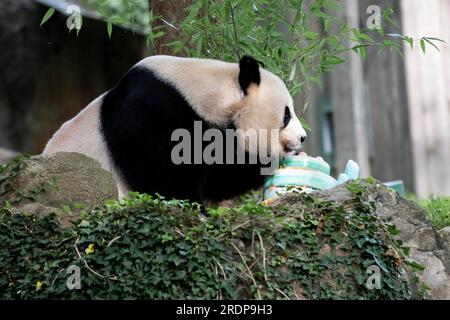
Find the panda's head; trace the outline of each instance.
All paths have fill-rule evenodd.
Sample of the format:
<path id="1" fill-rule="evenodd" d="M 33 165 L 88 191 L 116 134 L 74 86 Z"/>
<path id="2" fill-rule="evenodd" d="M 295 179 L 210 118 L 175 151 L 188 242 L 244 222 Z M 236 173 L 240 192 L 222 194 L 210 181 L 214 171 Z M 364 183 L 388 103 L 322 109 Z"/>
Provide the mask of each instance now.
<path id="1" fill-rule="evenodd" d="M 244 94 L 242 101 L 240 101 L 238 110 L 234 116 L 234 123 L 237 129 L 242 129 L 247 132 L 251 129 L 268 133 L 267 137 L 268 143 L 261 143 L 261 139 L 250 139 L 250 141 L 258 141 L 256 146 L 246 145 L 247 151 L 256 150 L 259 152 L 267 152 L 266 145 L 272 155 L 284 156 L 298 153 L 307 135 L 295 113 L 292 98 L 284 83 L 280 78 L 260 67 L 256 60 L 245 55 L 239 62 L 239 74 L 238 78 L 239 84 Z M 278 135 L 277 139 L 272 139 L 270 133 L 277 129 Z"/>

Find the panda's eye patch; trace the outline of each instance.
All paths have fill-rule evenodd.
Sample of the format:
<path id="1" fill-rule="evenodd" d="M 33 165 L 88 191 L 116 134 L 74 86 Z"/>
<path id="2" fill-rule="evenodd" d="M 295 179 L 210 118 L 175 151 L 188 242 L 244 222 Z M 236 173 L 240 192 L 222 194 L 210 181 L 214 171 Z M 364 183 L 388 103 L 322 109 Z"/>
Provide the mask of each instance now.
<path id="1" fill-rule="evenodd" d="M 287 126 L 291 119 L 291 114 L 289 109 L 286 105 L 285 109 L 283 121 L 283 128 L 285 128 Z"/>

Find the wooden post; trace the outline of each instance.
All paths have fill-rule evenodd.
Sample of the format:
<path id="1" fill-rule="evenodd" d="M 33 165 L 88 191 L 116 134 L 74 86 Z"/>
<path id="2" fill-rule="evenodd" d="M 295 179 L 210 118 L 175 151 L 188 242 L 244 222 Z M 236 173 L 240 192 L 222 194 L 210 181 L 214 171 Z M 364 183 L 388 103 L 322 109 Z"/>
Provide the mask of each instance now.
<path id="1" fill-rule="evenodd" d="M 404 60 L 400 55 L 387 49 L 380 52 L 378 47 L 367 47 L 367 58 L 364 64 L 364 69 L 366 89 L 366 100 L 369 106 L 371 127 L 370 154 L 372 175 L 381 181 L 403 180 L 407 190 L 414 191 L 413 161 L 409 123 L 409 114 L 406 87 Z M 393 20 L 401 24 L 400 6 L 398 1 L 384 0 L 364 0 L 359 2 L 361 19 L 363 26 L 369 16 L 366 9 L 371 5 L 378 5 L 381 11 L 393 7 L 394 13 Z M 384 33 L 398 33 L 399 29 L 387 26 Z M 374 29 L 374 38 L 378 36 Z"/>
<path id="2" fill-rule="evenodd" d="M 425 1 L 421 0 L 402 0 L 401 4 L 403 20 L 403 32 L 415 38 L 426 36 L 436 37 L 445 40 L 447 44 L 438 44 L 441 50 L 440 52 L 428 45 L 426 54 L 422 53 L 418 44 L 412 51 L 405 44 L 405 55 L 408 93 L 410 111 L 409 116 L 411 132 L 414 162 L 415 188 L 418 196 L 423 197 L 433 194 L 440 195 L 450 195 L 450 69 L 450 52 L 448 42 L 450 38 L 450 21 L 447 16 L 450 11 L 450 2 L 446 0 Z"/>

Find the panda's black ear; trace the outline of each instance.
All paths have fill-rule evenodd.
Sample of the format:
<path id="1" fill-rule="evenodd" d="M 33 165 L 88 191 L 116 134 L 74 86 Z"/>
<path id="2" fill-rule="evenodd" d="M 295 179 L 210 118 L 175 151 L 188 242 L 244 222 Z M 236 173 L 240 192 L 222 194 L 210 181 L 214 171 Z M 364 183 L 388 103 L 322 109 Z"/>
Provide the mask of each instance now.
<path id="1" fill-rule="evenodd" d="M 249 56 L 245 56 L 240 59 L 239 66 L 240 70 L 238 80 L 239 78 L 239 83 L 241 87 L 245 94 L 247 94 L 247 90 L 250 85 L 253 84 L 259 85 L 261 80 L 258 61 L 253 58 Z"/>

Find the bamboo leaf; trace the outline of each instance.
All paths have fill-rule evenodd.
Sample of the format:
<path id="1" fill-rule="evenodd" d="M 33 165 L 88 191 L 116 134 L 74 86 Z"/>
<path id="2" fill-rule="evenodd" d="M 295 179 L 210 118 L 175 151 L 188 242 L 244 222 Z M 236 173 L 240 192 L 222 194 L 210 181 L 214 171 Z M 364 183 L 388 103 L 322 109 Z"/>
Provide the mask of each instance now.
<path id="1" fill-rule="evenodd" d="M 361 57 L 362 61 L 365 61 L 366 59 L 366 51 L 365 47 L 360 47 L 358 50 Z"/>
<path id="2" fill-rule="evenodd" d="M 294 79 L 296 72 L 296 65 L 295 63 L 292 67 L 289 77 L 289 82 L 290 82 Z"/>
<path id="3" fill-rule="evenodd" d="M 420 46 L 424 54 L 426 51 L 426 47 L 425 40 L 422 38 L 420 41 Z"/>
<path id="4" fill-rule="evenodd" d="M 49 8 L 42 19 L 41 24 L 40 22 L 40 26 L 41 28 L 43 24 L 44 24 L 51 18 L 55 11 L 55 8 Z"/>
<path id="5" fill-rule="evenodd" d="M 443 40 L 438 38 L 432 37 L 426 37 L 426 39 L 433 40 L 433 41 L 437 41 L 445 43 L 446 41 Z"/>
<path id="6" fill-rule="evenodd" d="M 111 21 L 107 21 L 107 30 L 109 38 L 111 39 L 113 26 Z"/>
<path id="7" fill-rule="evenodd" d="M 430 38 L 424 38 L 425 41 L 431 45 L 438 51 L 440 51 L 440 50 L 433 42 L 428 39 Z"/>

